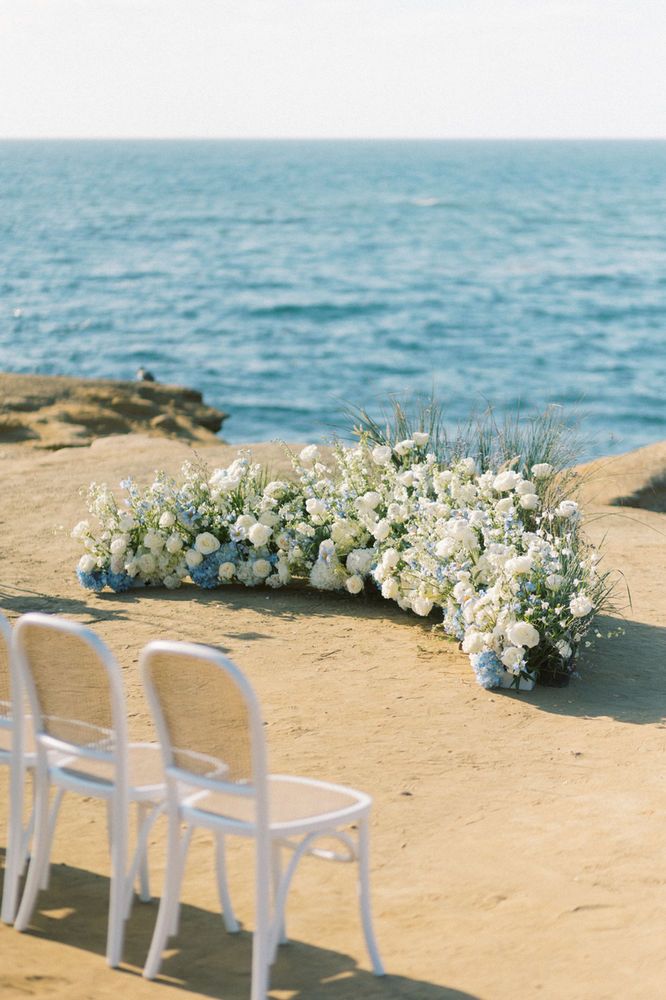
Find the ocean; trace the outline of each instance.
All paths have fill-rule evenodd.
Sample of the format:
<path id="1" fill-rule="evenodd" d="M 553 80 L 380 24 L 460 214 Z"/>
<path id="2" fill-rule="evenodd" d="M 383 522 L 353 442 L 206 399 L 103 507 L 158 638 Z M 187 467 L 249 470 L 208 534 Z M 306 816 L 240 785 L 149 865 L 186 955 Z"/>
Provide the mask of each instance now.
<path id="1" fill-rule="evenodd" d="M 317 440 L 345 426 L 344 404 L 363 405 L 376 414 L 390 393 L 437 393 L 453 426 L 491 402 L 500 415 L 520 405 L 524 413 L 559 403 L 566 417 L 581 418 L 589 455 L 619 452 L 666 436 L 666 142 L 530 141 L 8 141 L 0 142 L 0 370 L 126 379 L 143 365 L 160 380 L 200 388 L 207 402 L 231 413 L 222 435 L 233 443 L 263 439 Z"/>

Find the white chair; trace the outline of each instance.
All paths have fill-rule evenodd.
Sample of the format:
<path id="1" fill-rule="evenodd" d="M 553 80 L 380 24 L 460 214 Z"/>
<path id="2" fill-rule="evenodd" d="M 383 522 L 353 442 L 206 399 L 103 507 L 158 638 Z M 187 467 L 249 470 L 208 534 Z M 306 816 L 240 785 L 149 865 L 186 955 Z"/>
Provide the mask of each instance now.
<path id="1" fill-rule="evenodd" d="M 78 624 L 44 614 L 26 614 L 15 625 L 13 641 L 13 662 L 30 704 L 36 756 L 34 843 L 25 888 L 15 921 L 16 930 L 24 931 L 30 922 L 39 889 L 47 885 L 52 836 L 60 800 L 67 790 L 107 802 L 107 822 L 111 856 L 111 883 L 106 958 L 113 968 L 121 962 L 125 920 L 132 905 L 134 881 L 139 878 L 141 899 L 149 900 L 147 844 L 150 829 L 164 802 L 165 791 L 158 745 L 128 742 L 125 704 L 120 668 L 106 646 L 90 630 Z M 138 814 L 137 843 L 132 862 L 128 867 L 128 824 L 130 803 L 136 803 Z M 52 785 L 58 790 L 53 810 L 49 816 L 49 793 Z"/>
<path id="2" fill-rule="evenodd" d="M 217 839 L 219 889 L 227 930 L 237 930 L 224 872 L 224 836 L 234 834 L 255 839 L 255 920 L 252 967 L 252 1000 L 264 1000 L 269 985 L 269 967 L 274 960 L 278 943 L 284 941 L 284 915 L 287 893 L 298 862 L 305 854 L 358 863 L 360 909 L 367 947 L 375 975 L 384 974 L 372 927 L 369 882 L 369 829 L 370 797 L 353 789 L 311 779 L 269 774 L 260 706 L 248 681 L 235 665 L 212 648 L 191 644 L 160 641 L 149 644 L 141 654 L 142 675 L 162 746 L 166 779 L 169 828 L 165 884 L 144 975 L 151 980 L 158 974 L 167 938 L 177 930 L 180 889 L 187 850 L 193 828 L 202 827 L 211 831 Z M 345 853 L 316 848 L 321 837 L 337 839 Z M 294 852 L 283 872 L 281 864 L 282 847 Z"/>
<path id="3" fill-rule="evenodd" d="M 15 915 L 20 877 L 25 864 L 32 830 L 32 819 L 26 829 L 23 824 L 24 793 L 26 772 L 35 766 L 35 754 L 26 752 L 24 744 L 25 736 L 25 723 L 23 710 L 14 710 L 13 697 L 21 706 L 23 702 L 20 692 L 16 690 L 18 683 L 11 666 L 11 627 L 4 615 L 0 614 L 0 764 L 9 766 L 8 816 L 1 918 L 4 923 L 12 924 Z"/>

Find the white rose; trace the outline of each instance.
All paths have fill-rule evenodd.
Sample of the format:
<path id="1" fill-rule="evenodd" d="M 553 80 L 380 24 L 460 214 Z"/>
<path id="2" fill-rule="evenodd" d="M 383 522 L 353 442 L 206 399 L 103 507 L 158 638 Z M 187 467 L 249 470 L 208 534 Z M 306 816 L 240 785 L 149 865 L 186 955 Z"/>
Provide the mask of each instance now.
<path id="1" fill-rule="evenodd" d="M 202 562 L 203 558 L 202 554 L 198 551 L 194 549 L 190 549 L 185 553 L 185 558 L 187 565 L 190 569 L 194 568 Z"/>
<path id="2" fill-rule="evenodd" d="M 483 652 L 486 647 L 486 640 L 488 637 L 484 634 L 474 630 L 471 630 L 466 633 L 462 643 L 462 650 L 469 655 Z"/>
<path id="3" fill-rule="evenodd" d="M 208 531 L 198 534 L 195 540 L 195 549 L 204 556 L 212 553 L 216 551 L 220 548 L 220 543 L 218 539 Z"/>
<path id="4" fill-rule="evenodd" d="M 249 530 L 248 537 L 252 544 L 257 547 L 265 545 L 272 533 L 272 529 L 268 526 L 259 522 L 253 525 Z"/>
<path id="5" fill-rule="evenodd" d="M 306 499 L 306 509 L 311 516 L 323 516 L 326 512 L 326 505 L 319 499 L 314 497 Z"/>
<path id="6" fill-rule="evenodd" d="M 78 569 L 83 573 L 91 573 L 96 567 L 96 559 L 89 554 L 85 554 L 80 559 L 78 563 Z"/>
<path id="7" fill-rule="evenodd" d="M 128 539 L 123 536 L 117 536 L 111 541 L 110 548 L 110 552 L 114 555 L 119 556 L 123 555 L 127 548 L 128 544 Z"/>
<path id="8" fill-rule="evenodd" d="M 354 549 L 348 555 L 346 561 L 346 568 L 349 573 L 353 575 L 365 575 L 369 572 L 374 556 L 374 549 Z"/>
<path id="9" fill-rule="evenodd" d="M 158 555 L 164 547 L 165 543 L 165 539 L 160 533 L 152 531 L 148 531 L 144 538 L 144 546 L 150 549 L 153 554 Z"/>
<path id="10" fill-rule="evenodd" d="M 279 522 L 279 517 L 274 512 L 270 511 L 266 511 L 260 515 L 259 519 L 259 523 L 267 526 L 273 529 Z"/>
<path id="11" fill-rule="evenodd" d="M 562 575 L 556 574 L 551 574 L 546 577 L 546 584 L 547 588 L 554 591 L 560 588 L 562 584 L 564 579 Z"/>
<path id="12" fill-rule="evenodd" d="M 499 513 L 504 514 L 508 514 L 513 508 L 513 499 L 510 497 L 506 497 L 499 501 L 496 505 L 496 509 Z"/>
<path id="13" fill-rule="evenodd" d="M 531 570 L 533 565 L 531 557 L 527 556 L 518 556 L 507 560 L 504 566 L 505 569 L 510 575 L 515 576 L 528 574 Z"/>
<path id="14" fill-rule="evenodd" d="M 164 577 L 163 582 L 167 589 L 175 589 L 179 588 L 181 584 L 181 580 L 176 574 L 170 574 Z"/>
<path id="15" fill-rule="evenodd" d="M 413 438 L 414 444 L 418 447 L 424 447 L 428 442 L 430 437 L 429 433 L 423 432 L 416 432 L 413 434 Z"/>
<path id="16" fill-rule="evenodd" d="M 495 491 L 500 492 L 508 492 L 514 490 L 522 478 L 519 473 L 512 470 L 506 470 L 495 477 L 492 484 Z"/>
<path id="17" fill-rule="evenodd" d="M 473 475 L 476 471 L 476 460 L 471 457 L 467 457 L 460 460 L 459 464 L 463 471 L 469 474 L 469 475 Z"/>
<path id="18" fill-rule="evenodd" d="M 374 511 L 381 501 L 381 497 L 379 493 L 375 491 L 368 491 L 359 498 L 358 503 Z"/>
<path id="19" fill-rule="evenodd" d="M 396 600 L 399 595 L 399 588 L 398 583 L 395 578 L 389 577 L 382 585 L 381 591 L 382 595 L 385 599 Z"/>
<path id="20" fill-rule="evenodd" d="M 170 554 L 174 554 L 180 551 L 183 545 L 183 541 L 181 537 L 178 533 L 172 533 L 167 540 L 166 545 L 166 549 Z"/>
<path id="21" fill-rule="evenodd" d="M 417 615 L 425 617 L 430 614 L 433 606 L 433 602 L 423 597 L 417 597 L 412 600 L 412 609 Z"/>
<path id="22" fill-rule="evenodd" d="M 523 621 L 516 621 L 507 631 L 507 636 L 509 640 L 513 645 L 523 647 L 532 648 L 538 645 L 540 638 L 539 632 L 534 626 L 527 622 Z"/>
<path id="23" fill-rule="evenodd" d="M 246 531 L 250 528 L 256 523 L 256 519 L 253 515 L 247 514 L 243 514 L 238 517 L 235 523 L 235 528 Z"/>
<path id="24" fill-rule="evenodd" d="M 392 453 L 391 447 L 378 445 L 372 451 L 372 457 L 374 462 L 379 465 L 384 465 L 391 461 Z"/>
<path id="25" fill-rule="evenodd" d="M 345 584 L 347 591 L 351 594 L 355 595 L 361 592 L 364 588 L 364 584 L 362 578 L 356 574 L 348 578 Z"/>
<path id="26" fill-rule="evenodd" d="M 571 518 L 578 514 L 579 506 L 574 500 L 563 500 L 558 507 L 555 512 L 556 515 L 566 519 Z"/>
<path id="27" fill-rule="evenodd" d="M 534 493 L 527 493 L 520 496 L 520 504 L 523 509 L 530 510 L 536 510 L 540 503 L 538 495 Z"/>
<path id="28" fill-rule="evenodd" d="M 455 539 L 447 538 L 438 542 L 435 549 L 436 555 L 441 558 L 449 558 L 455 550 L 456 546 Z"/>
<path id="29" fill-rule="evenodd" d="M 400 457 L 405 455 L 414 448 L 415 442 L 413 439 L 406 439 L 399 442 L 395 444 L 395 451 Z"/>
<path id="30" fill-rule="evenodd" d="M 160 528 L 167 528 L 172 527 L 175 523 L 176 519 L 174 514 L 170 511 L 166 511 L 160 516 L 159 523 Z"/>
<path id="31" fill-rule="evenodd" d="M 156 561 L 154 556 L 150 553 L 142 554 L 137 561 L 140 571 L 147 575 L 149 575 L 155 571 L 156 567 Z"/>
<path id="32" fill-rule="evenodd" d="M 220 580 L 227 581 L 232 579 L 235 574 L 235 566 L 233 562 L 228 561 L 221 564 L 218 569 L 218 576 Z"/>
<path id="33" fill-rule="evenodd" d="M 265 559 L 258 559 L 253 564 L 253 569 L 254 575 L 260 579 L 264 579 L 269 576 L 272 570 L 271 564 Z"/>
<path id="34" fill-rule="evenodd" d="M 520 647 L 512 646 L 507 648 L 502 652 L 501 659 L 503 665 L 513 672 L 524 659 L 524 649 Z"/>
<path id="35" fill-rule="evenodd" d="M 306 466 L 310 466 L 314 464 L 318 457 L 319 452 L 316 445 L 309 445 L 302 449 L 299 455 L 299 458 L 302 464 Z"/>
<path id="36" fill-rule="evenodd" d="M 387 519 L 382 519 L 373 525 L 371 530 L 376 540 L 381 542 L 387 538 L 390 532 L 390 524 Z"/>
<path id="37" fill-rule="evenodd" d="M 554 471 L 553 466 L 548 463 L 538 463 L 540 464 L 533 465 L 531 471 L 534 477 L 538 479 L 548 477 Z"/>
<path id="38" fill-rule="evenodd" d="M 414 484 L 415 478 L 414 472 L 411 469 L 407 469 L 397 477 L 398 482 L 402 485 L 406 487 L 410 487 Z"/>
<path id="39" fill-rule="evenodd" d="M 576 618 L 581 618 L 586 616 L 592 612 L 595 606 L 586 594 L 579 594 L 571 599 L 569 607 L 572 615 Z"/>

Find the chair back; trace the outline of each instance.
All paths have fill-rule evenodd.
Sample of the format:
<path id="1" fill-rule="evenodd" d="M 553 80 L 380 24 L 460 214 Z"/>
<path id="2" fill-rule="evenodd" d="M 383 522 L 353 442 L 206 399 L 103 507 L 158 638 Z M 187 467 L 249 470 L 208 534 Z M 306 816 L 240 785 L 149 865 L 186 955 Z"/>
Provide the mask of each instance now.
<path id="1" fill-rule="evenodd" d="M 157 641 L 149 644 L 141 654 L 142 676 L 162 747 L 167 776 L 192 785 L 266 800 L 266 750 L 260 708 L 250 684 L 240 670 L 215 648 L 182 642 Z"/>
<path id="2" fill-rule="evenodd" d="M 10 669 L 11 627 L 5 616 L 0 612 L 0 727 L 8 729 L 12 727 L 12 709 L 11 692 L 12 686 Z"/>
<path id="3" fill-rule="evenodd" d="M 81 625 L 55 616 L 32 613 L 21 616 L 14 630 L 14 650 L 17 668 L 28 696 L 34 726 L 36 743 L 45 750 L 53 749 L 77 757 L 105 760 L 126 765 L 127 730 L 120 668 L 106 646 L 93 632 Z"/>

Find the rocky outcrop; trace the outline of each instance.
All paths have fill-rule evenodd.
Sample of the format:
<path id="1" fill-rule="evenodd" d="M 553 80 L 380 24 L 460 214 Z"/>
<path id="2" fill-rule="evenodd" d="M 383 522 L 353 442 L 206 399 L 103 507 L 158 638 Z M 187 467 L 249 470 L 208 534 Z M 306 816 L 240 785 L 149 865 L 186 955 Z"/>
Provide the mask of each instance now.
<path id="1" fill-rule="evenodd" d="M 117 434 L 139 432 L 164 437 L 174 437 L 201 443 L 220 442 L 217 433 L 228 415 L 204 404 L 201 393 L 191 389 L 152 382 L 99 380 L 66 377 L 1 373 L 0 378 L 0 444 L 23 443 L 39 448 L 52 450 L 89 445 L 96 438 Z"/>

